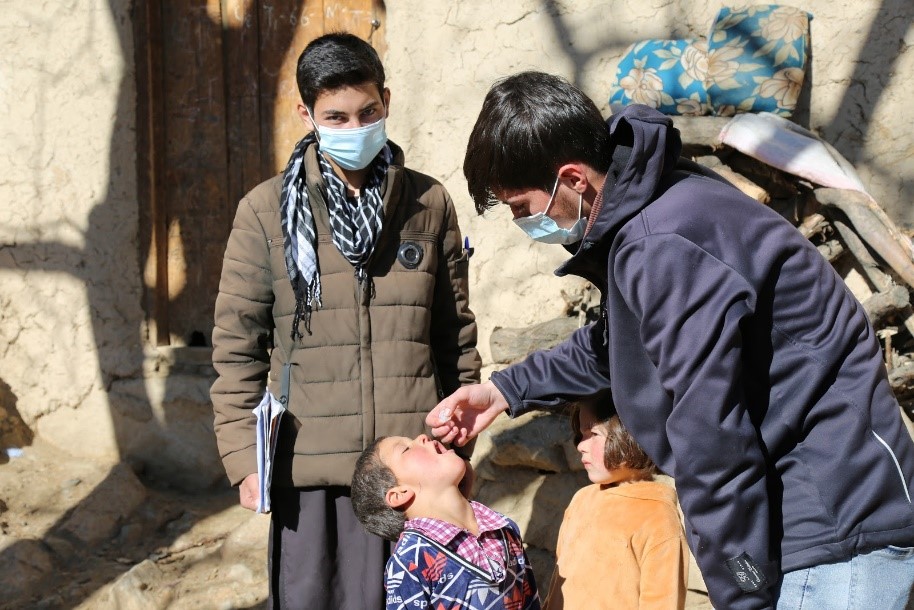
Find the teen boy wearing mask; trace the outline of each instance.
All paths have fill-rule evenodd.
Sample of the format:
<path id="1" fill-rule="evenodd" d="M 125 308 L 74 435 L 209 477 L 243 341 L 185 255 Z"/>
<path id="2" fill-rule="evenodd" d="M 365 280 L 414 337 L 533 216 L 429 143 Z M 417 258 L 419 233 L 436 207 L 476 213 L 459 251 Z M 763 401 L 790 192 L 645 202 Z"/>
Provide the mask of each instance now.
<path id="1" fill-rule="evenodd" d="M 914 448 L 891 390 L 873 328 L 839 276 L 808 241 L 780 215 L 742 194 L 719 176 L 679 157 L 681 141 L 669 118 L 645 106 L 631 105 L 605 123 L 594 103 L 566 80 L 530 71 L 505 78 L 490 89 L 470 137 L 463 169 L 479 213 L 499 201 L 511 207 L 516 223 L 535 240 L 565 245 L 573 255 L 556 273 L 580 275 L 600 288 L 604 298 L 603 319 L 574 333 L 565 343 L 492 375 L 489 383 L 463 388 L 437 406 L 426 419 L 437 437 L 459 444 L 475 436 L 506 409 L 512 417 L 536 407 L 552 408 L 611 387 L 621 421 L 660 469 L 674 477 L 689 540 L 716 608 L 905 608 L 914 585 Z"/>
<path id="2" fill-rule="evenodd" d="M 351 34 L 324 35 L 306 46 L 298 61 L 297 80 L 302 99 L 297 111 L 310 133 L 296 145 L 284 173 L 257 186 L 240 202 L 226 251 L 215 315 L 213 361 L 218 377 L 212 388 L 218 446 L 231 484 L 239 486 L 241 506 L 254 510 L 259 499 L 253 411 L 267 392 L 280 398 L 285 364 L 289 375 L 288 411 L 283 417 L 273 473 L 270 551 L 270 606 L 284 608 L 337 608 L 377 610 L 385 604 L 381 577 L 390 545 L 361 529 L 352 511 L 349 486 L 357 457 L 377 435 L 415 435 L 423 431 L 423 416 L 442 396 L 479 379 L 475 318 L 468 307 L 467 255 L 462 246 L 455 210 L 447 191 L 434 179 L 404 167 L 404 152 L 386 137 L 385 126 L 390 100 L 382 65 L 372 46 Z"/>

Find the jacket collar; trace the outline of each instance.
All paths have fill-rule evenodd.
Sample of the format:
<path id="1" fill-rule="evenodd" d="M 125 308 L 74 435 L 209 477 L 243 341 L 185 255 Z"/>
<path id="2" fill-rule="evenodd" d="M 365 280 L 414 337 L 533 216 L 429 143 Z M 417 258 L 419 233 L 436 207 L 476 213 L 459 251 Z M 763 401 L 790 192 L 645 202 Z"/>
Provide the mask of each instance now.
<path id="1" fill-rule="evenodd" d="M 305 149 L 304 162 L 306 174 L 306 186 L 309 190 L 309 199 L 312 203 L 312 211 L 315 221 L 315 225 L 319 232 L 328 233 L 330 229 L 328 213 L 323 193 L 324 183 L 317 157 L 317 147 L 312 144 Z M 399 190 L 404 168 L 405 155 L 402 149 L 392 141 L 388 140 L 393 157 L 386 177 L 382 185 L 382 197 L 384 213 L 384 218 L 392 218 L 400 198 L 391 195 Z M 319 201 L 321 205 L 314 205 L 313 201 Z M 384 233 L 382 229 L 382 238 Z"/>
<path id="2" fill-rule="evenodd" d="M 628 106 L 607 121 L 613 148 L 612 158 L 606 170 L 606 178 L 602 191 L 602 204 L 590 229 L 581 242 L 567 249 L 574 255 L 556 270 L 556 275 L 562 276 L 570 274 L 579 275 L 601 287 L 606 283 L 606 257 L 612 239 L 621 227 L 651 202 L 659 186 L 675 168 L 681 149 L 681 140 L 669 117 L 649 107 L 637 104 Z"/>

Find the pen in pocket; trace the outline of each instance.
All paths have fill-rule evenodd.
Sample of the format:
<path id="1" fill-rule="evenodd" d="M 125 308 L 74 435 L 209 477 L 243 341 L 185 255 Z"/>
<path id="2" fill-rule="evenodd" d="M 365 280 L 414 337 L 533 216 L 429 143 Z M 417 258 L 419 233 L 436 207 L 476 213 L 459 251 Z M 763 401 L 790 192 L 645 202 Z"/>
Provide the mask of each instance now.
<path id="1" fill-rule="evenodd" d="M 472 256 L 474 251 L 474 249 L 470 247 L 470 242 L 468 236 L 464 236 L 464 252 L 466 253 L 467 257 L 468 258 Z"/>

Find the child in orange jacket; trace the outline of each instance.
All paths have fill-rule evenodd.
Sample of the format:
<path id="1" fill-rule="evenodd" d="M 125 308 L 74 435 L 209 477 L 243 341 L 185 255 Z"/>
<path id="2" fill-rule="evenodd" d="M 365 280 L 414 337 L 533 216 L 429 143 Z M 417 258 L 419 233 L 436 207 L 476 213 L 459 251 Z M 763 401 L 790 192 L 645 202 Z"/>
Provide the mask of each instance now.
<path id="1" fill-rule="evenodd" d="M 571 414 L 577 447 L 591 484 L 576 492 L 566 511 L 559 533 L 556 553 L 557 559 L 544 610 L 607 609 L 680 609 L 684 607 L 688 567 L 688 551 L 679 515 L 675 491 L 669 485 L 653 480 L 658 468 L 624 428 L 611 402 L 601 401 L 582 404 Z"/>

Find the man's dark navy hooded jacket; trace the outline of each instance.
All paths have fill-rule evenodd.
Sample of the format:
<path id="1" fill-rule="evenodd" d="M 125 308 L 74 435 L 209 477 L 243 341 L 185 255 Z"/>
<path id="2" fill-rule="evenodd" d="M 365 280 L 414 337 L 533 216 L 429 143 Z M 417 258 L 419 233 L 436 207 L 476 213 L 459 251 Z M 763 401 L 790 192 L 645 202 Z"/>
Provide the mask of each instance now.
<path id="1" fill-rule="evenodd" d="M 605 298 L 604 319 L 575 333 L 564 343 L 491 376 L 508 401 L 512 417 L 533 408 L 551 407 L 610 387 L 620 419 L 663 471 L 674 477 L 685 519 L 688 538 L 716 608 L 773 608 L 780 573 L 844 559 L 886 545 L 914 546 L 914 443 L 906 431 L 888 381 L 879 345 L 863 310 L 831 266 L 789 222 L 712 173 L 679 158 L 680 139 L 669 118 L 644 106 L 630 106 L 608 123 L 616 148 L 595 220 L 571 259 L 556 272 L 582 276 L 600 288 Z"/>

